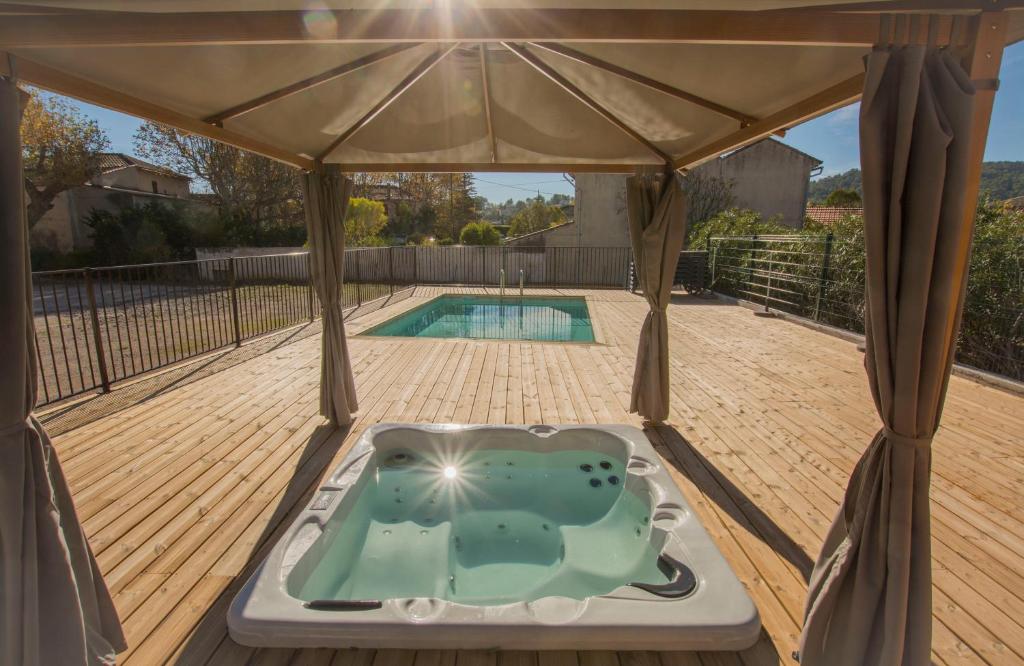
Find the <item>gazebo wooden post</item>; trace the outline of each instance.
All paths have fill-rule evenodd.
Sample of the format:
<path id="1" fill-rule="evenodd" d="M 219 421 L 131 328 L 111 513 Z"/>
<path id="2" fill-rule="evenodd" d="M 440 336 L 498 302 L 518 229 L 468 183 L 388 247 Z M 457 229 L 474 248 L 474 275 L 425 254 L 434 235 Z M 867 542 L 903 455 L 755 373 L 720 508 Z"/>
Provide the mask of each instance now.
<path id="1" fill-rule="evenodd" d="M 1006 36 L 1008 17 L 1004 11 L 982 12 L 971 21 L 968 37 L 968 50 L 965 67 L 971 80 L 976 86 L 974 115 L 970 139 L 970 161 L 965 190 L 963 220 L 956 269 L 961 285 L 961 293 L 966 289 L 983 161 Z M 959 331 L 961 316 L 950 317 L 951 327 L 947 330 L 945 347 L 949 364 L 956 352 L 956 339 Z M 962 297 L 950 299 L 950 309 L 962 308 Z"/>
<path id="2" fill-rule="evenodd" d="M 970 165 L 966 183 L 964 219 L 961 242 L 962 256 L 959 268 L 961 276 L 966 279 L 967 269 L 975 221 L 983 159 L 992 112 L 1006 36 L 1008 17 L 1005 12 L 982 12 L 972 23 L 969 35 L 969 53 L 966 60 L 966 70 L 976 87 L 974 116 L 970 140 Z"/>

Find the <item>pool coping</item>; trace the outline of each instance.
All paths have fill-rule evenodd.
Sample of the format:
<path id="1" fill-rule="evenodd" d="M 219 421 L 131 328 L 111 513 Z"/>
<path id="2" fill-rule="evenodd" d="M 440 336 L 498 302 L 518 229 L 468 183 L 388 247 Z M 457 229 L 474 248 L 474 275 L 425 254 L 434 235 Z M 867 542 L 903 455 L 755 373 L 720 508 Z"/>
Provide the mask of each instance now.
<path id="1" fill-rule="evenodd" d="M 594 341 L 554 340 L 535 340 L 519 338 L 493 338 L 409 336 L 381 335 L 372 332 L 389 323 L 418 309 L 426 307 L 438 300 L 451 297 L 476 297 L 493 296 L 489 294 L 476 294 L 460 292 L 451 292 L 438 295 L 391 316 L 378 323 L 372 324 L 367 328 L 351 335 L 352 338 L 371 338 L 381 340 L 396 340 L 400 341 L 417 340 L 480 342 L 494 342 L 569 345 L 580 346 L 606 346 L 603 328 L 596 317 L 592 316 L 593 303 L 588 295 L 544 295 L 530 294 L 523 297 L 556 300 L 584 300 L 594 337 Z M 508 298 L 519 298 L 519 296 L 511 296 Z"/>

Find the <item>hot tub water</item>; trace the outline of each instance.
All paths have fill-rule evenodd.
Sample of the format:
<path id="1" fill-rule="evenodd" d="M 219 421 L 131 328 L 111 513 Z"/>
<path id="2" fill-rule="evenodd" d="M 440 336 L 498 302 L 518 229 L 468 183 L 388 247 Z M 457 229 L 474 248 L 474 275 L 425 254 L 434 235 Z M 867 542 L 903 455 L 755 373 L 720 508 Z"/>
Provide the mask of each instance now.
<path id="1" fill-rule="evenodd" d="M 581 599 L 607 593 L 630 582 L 664 583 L 668 578 L 657 566 L 658 553 L 651 538 L 651 502 L 643 483 L 627 483 L 624 461 L 592 451 L 572 450 L 541 452 L 511 449 L 478 449 L 449 460 L 435 452 L 398 449 L 375 455 L 373 474 L 366 474 L 349 510 L 335 512 L 324 529 L 322 548 L 313 548 L 289 576 L 289 590 L 297 597 L 308 601 L 328 599 L 355 600 L 428 597 L 475 605 L 497 605 L 555 595 Z"/>

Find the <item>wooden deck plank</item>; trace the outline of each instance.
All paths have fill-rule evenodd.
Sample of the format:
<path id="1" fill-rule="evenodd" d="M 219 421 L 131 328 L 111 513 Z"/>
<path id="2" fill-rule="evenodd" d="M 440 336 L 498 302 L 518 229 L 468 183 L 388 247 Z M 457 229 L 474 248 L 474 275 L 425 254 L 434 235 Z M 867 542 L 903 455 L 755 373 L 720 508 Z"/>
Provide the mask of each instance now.
<path id="1" fill-rule="evenodd" d="M 357 666 L 670 666 L 787 663 L 796 647 L 807 573 L 854 464 L 879 426 L 862 368 L 862 357 L 854 345 L 785 321 L 756 318 L 742 308 L 678 296 L 669 310 L 673 409 L 667 426 L 647 431 L 674 477 L 759 607 L 764 625 L 762 640 L 744 653 L 402 651 L 398 650 L 256 650 L 236 645 L 228 638 L 224 614 L 231 599 L 326 474 L 368 425 L 377 422 L 642 423 L 628 408 L 637 332 L 648 307 L 642 298 L 620 291 L 530 290 L 534 293 L 585 295 L 599 336 L 597 345 L 386 338 L 358 335 L 367 328 L 453 289 L 426 287 L 349 323 L 350 347 L 361 410 L 348 432 L 325 433 L 318 413 L 319 339 L 308 337 L 200 380 L 166 391 L 55 439 L 88 535 L 121 614 L 130 643 L 127 663 L 309 663 Z M 1024 654 L 1024 398 L 953 377 L 943 425 L 935 441 L 933 475 L 934 659 L 936 663 L 1020 663 Z M 455 289 L 464 293 L 488 293 L 488 289 Z"/>

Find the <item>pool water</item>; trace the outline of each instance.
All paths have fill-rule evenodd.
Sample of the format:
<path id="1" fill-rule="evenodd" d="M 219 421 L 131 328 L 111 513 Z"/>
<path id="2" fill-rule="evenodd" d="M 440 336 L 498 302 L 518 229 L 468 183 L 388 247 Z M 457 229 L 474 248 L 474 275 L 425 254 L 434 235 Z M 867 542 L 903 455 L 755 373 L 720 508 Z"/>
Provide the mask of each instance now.
<path id="1" fill-rule="evenodd" d="M 594 333 L 585 298 L 572 297 L 513 297 L 445 295 L 413 309 L 365 332 L 364 335 L 442 338 L 504 339 L 544 341 L 594 342 Z"/>
<path id="2" fill-rule="evenodd" d="M 437 598 L 470 605 L 495 605 L 554 596 L 582 599 L 607 593 L 630 582 L 665 583 L 667 578 L 657 565 L 658 554 L 651 542 L 651 499 L 644 483 L 628 483 L 624 460 L 592 451 L 572 450 L 541 452 L 513 449 L 482 449 L 466 453 L 456 461 L 445 462 L 433 454 L 401 449 L 375 454 L 374 468 L 360 476 L 361 487 L 345 495 L 352 505 L 335 510 L 325 527 L 323 548 L 311 548 L 289 579 L 292 595 L 304 600 L 382 600 L 394 598 Z"/>

